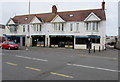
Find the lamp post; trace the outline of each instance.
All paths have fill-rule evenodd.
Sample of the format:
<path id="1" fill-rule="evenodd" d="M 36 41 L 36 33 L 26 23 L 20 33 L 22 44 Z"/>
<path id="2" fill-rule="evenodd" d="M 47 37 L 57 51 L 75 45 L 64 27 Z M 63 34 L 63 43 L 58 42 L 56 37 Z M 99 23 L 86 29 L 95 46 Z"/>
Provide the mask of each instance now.
<path id="1" fill-rule="evenodd" d="M 27 36 L 26 38 L 27 40 L 26 44 L 27 42 L 26 47 L 26 49 L 27 51 L 30 44 L 30 0 L 29 0 L 29 4 L 28 13 L 29 11 L 28 22 L 27 33 L 26 37 Z"/>

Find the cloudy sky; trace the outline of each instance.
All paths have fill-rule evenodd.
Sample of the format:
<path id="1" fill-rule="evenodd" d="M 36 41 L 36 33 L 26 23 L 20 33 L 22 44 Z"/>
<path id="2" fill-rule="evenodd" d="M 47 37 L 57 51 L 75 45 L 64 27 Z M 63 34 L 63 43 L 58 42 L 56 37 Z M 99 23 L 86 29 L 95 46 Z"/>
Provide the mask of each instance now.
<path id="1" fill-rule="evenodd" d="M 90 0 L 84 0 L 84 3 L 83 0 L 54 0 L 56 1 L 52 0 L 30 0 L 31 2 L 31 14 L 42 13 L 52 12 L 51 11 L 51 9 L 52 5 L 56 5 L 58 9 L 58 11 L 68 11 L 77 10 L 94 9 L 101 8 L 101 2 L 104 0 L 94 0 L 88 1 Z M 0 23 L 5 24 L 6 24 L 10 17 L 14 17 L 16 15 L 21 15 L 28 14 L 28 10 L 29 0 L 11 0 L 13 1 L 7 0 L 3 0 L 3 1 L 1 0 L 0 3 L 0 10 L 2 13 L 0 15 Z M 115 1 L 109 0 L 105 0 L 106 4 L 106 11 L 105 9 L 107 18 L 106 25 L 106 34 L 109 35 L 118 35 L 118 0 L 113 0 Z M 59 1 L 61 2 L 58 2 Z"/>

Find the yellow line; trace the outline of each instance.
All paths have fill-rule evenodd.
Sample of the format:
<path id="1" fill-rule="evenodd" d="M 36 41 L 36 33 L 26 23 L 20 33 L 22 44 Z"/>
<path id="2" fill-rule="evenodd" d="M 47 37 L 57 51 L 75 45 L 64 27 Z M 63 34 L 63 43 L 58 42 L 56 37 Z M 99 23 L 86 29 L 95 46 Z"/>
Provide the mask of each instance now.
<path id="1" fill-rule="evenodd" d="M 42 70 L 30 67 L 26 67 L 24 68 L 29 69 L 37 71 L 41 71 Z"/>
<path id="2" fill-rule="evenodd" d="M 6 64 L 13 65 L 13 66 L 17 66 L 18 65 L 13 63 L 7 62 L 6 63 Z"/>
<path id="3" fill-rule="evenodd" d="M 50 74 L 57 75 L 70 78 L 72 78 L 74 77 L 62 74 L 51 72 L 50 73 Z"/>

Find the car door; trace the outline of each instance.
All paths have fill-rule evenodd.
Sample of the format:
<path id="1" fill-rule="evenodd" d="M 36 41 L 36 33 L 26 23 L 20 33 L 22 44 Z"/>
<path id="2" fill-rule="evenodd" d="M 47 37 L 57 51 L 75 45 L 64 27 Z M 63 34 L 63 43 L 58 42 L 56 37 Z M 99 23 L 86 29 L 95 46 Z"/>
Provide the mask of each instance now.
<path id="1" fill-rule="evenodd" d="M 5 48 L 5 43 L 7 42 L 3 42 L 2 45 L 3 48 Z"/>
<path id="2" fill-rule="evenodd" d="M 9 46 L 8 42 L 5 42 L 4 44 L 4 48 L 8 48 L 8 44 Z"/>

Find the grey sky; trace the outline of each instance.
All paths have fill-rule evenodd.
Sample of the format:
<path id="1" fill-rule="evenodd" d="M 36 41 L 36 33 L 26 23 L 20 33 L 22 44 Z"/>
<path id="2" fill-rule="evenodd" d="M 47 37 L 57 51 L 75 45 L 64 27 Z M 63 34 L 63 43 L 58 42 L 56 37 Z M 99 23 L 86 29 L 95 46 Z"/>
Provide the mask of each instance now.
<path id="1" fill-rule="evenodd" d="M 65 2 L 49 2 L 51 1 L 43 2 L 37 2 L 39 1 L 34 2 L 32 2 L 36 0 L 31 0 L 31 12 L 32 14 L 37 13 L 44 13 L 51 12 L 51 8 L 53 4 L 57 5 L 58 11 L 66 11 L 77 10 L 92 9 L 101 8 L 101 4 L 102 0 L 98 0 L 97 2 L 93 0 L 94 1 L 88 2 L 88 0 L 84 0 L 84 2 L 80 2 L 79 0 L 79 2 L 74 0 L 70 0 L 69 2 L 65 1 L 67 2 L 63 1 Z M 0 14 L 0 23 L 5 24 L 6 24 L 10 17 L 14 17 L 16 15 L 21 15 L 28 14 L 28 2 L 27 2 L 28 0 L 25 2 L 19 2 L 23 0 L 19 0 L 15 1 L 14 0 L 11 2 L 7 2 L 9 1 L 5 0 L 6 2 L 1 2 L 0 4 L 1 7 L 1 3 L 2 3 L 2 9 L 0 8 L 1 13 L 2 11 L 2 17 Z M 106 3 L 106 11 L 107 21 L 106 26 L 107 24 L 106 29 L 106 34 L 109 35 L 118 35 L 118 4 L 117 0 L 113 1 L 115 2 L 110 2 L 109 0 Z"/>

